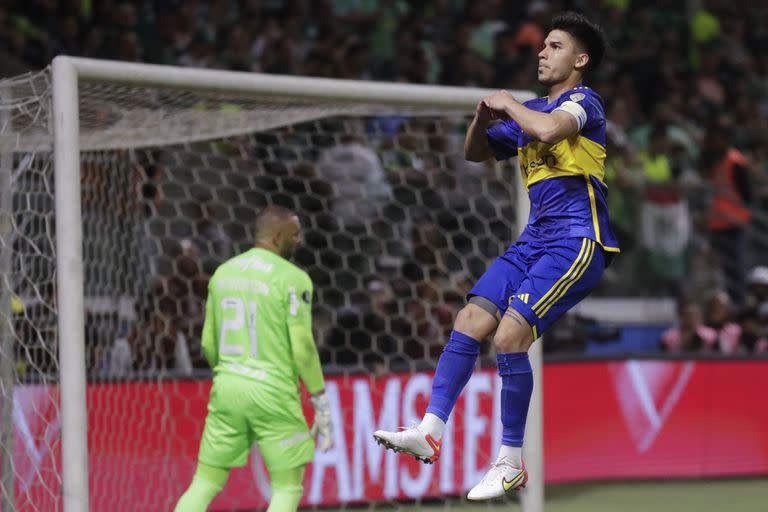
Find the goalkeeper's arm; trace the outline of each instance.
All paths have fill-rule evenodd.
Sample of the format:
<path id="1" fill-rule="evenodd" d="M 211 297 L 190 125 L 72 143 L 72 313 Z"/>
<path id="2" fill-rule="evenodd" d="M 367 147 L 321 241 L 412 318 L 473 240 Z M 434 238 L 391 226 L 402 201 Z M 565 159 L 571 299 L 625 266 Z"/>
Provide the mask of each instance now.
<path id="1" fill-rule="evenodd" d="M 309 392 L 314 395 L 324 391 L 324 379 L 318 354 L 311 328 L 311 324 L 301 323 L 288 325 L 293 358 L 298 371 L 299 376 Z"/>
<path id="2" fill-rule="evenodd" d="M 304 276 L 298 287 L 288 287 L 288 330 L 293 358 L 296 366 L 298 375 L 311 395 L 311 402 L 315 412 L 313 425 L 310 432 L 319 442 L 318 448 L 324 452 L 328 451 L 333 443 L 333 429 L 331 417 L 330 403 L 324 392 L 325 386 L 319 357 L 312 332 L 311 302 L 312 286 L 308 276 Z M 300 301 L 296 289 L 303 290 Z"/>
<path id="3" fill-rule="evenodd" d="M 301 323 L 289 325 L 289 332 L 294 360 L 300 377 L 311 394 L 310 400 L 314 410 L 314 422 L 310 431 L 311 435 L 318 440 L 318 448 L 323 452 L 330 450 L 333 444 L 333 430 L 329 400 L 324 391 L 324 380 L 320 363 L 319 357 L 311 330 L 311 324 Z"/>
<path id="4" fill-rule="evenodd" d="M 203 353 L 211 368 L 213 369 L 218 362 L 218 344 L 216 343 L 215 330 L 215 321 L 213 307 L 213 301 L 210 294 L 206 303 L 206 310 L 202 335 L 202 342 L 201 342 Z"/>

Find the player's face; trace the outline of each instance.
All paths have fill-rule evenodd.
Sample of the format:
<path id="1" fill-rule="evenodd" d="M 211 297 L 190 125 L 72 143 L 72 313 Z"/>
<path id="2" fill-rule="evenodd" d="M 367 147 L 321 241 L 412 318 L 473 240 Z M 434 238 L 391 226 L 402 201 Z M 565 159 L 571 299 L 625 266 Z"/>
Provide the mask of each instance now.
<path id="1" fill-rule="evenodd" d="M 280 254 L 283 258 L 288 259 L 292 256 L 296 248 L 300 244 L 301 236 L 301 226 L 298 217 L 294 216 L 287 221 L 285 229 L 281 233 L 281 239 L 279 245 Z"/>
<path id="2" fill-rule="evenodd" d="M 539 61 L 538 66 L 538 81 L 544 85 L 550 86 L 565 81 L 578 65 L 580 67 L 586 64 L 587 55 L 577 46 L 575 39 L 568 33 L 560 30 L 552 30 L 545 40 L 543 49 L 538 54 Z"/>

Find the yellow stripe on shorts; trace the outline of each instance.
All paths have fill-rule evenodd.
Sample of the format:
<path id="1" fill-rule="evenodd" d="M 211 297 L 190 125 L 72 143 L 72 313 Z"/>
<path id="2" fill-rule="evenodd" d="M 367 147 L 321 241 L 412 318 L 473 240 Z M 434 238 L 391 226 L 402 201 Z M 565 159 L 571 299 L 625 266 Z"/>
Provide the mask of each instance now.
<path id="1" fill-rule="evenodd" d="M 570 287 L 580 279 L 590 264 L 594 254 L 595 242 L 591 240 L 588 240 L 588 247 L 582 262 L 574 275 L 566 281 L 564 281 L 561 289 L 557 292 L 541 311 L 540 317 L 543 317 L 554 304 L 563 297 Z"/>
<path id="2" fill-rule="evenodd" d="M 540 318 L 539 311 L 548 300 L 553 293 L 555 293 L 560 286 L 562 282 L 569 278 L 569 277 L 575 270 L 584 255 L 588 239 L 584 238 L 582 241 L 582 246 L 578 255 L 571 266 L 545 294 L 536 303 L 532 308 L 532 311 Z"/>

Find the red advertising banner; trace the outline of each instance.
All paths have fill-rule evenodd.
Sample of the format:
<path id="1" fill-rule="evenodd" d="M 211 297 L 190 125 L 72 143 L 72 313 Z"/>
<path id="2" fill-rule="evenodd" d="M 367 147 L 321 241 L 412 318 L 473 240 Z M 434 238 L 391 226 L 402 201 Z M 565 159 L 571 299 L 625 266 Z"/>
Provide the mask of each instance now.
<path id="1" fill-rule="evenodd" d="M 592 479 L 666 478 L 768 474 L 768 361 L 724 362 L 622 361 L 546 365 L 544 380 L 544 461 L 546 482 L 564 482 Z M 425 465 L 381 449 L 370 436 L 378 428 L 394 429 L 420 419 L 432 384 L 430 373 L 400 374 L 378 379 L 362 376 L 328 378 L 327 387 L 336 426 L 333 451 L 318 454 L 306 472 L 304 505 L 326 505 L 461 494 L 479 481 L 498 448 L 501 432 L 499 401 L 500 382 L 494 370 L 476 371 L 459 401 L 445 435 L 441 459 L 436 465 Z M 170 510 L 193 476 L 210 386 L 206 381 L 162 381 L 89 385 L 88 389 L 91 511 Z M 21 386 L 15 390 L 15 424 L 16 502 L 21 510 L 57 510 L 60 481 L 54 466 L 60 458 L 59 417 L 55 387 Z M 213 505 L 212 510 L 250 509 L 267 506 L 270 481 L 256 450 L 247 466 L 233 471 L 225 489 Z"/>

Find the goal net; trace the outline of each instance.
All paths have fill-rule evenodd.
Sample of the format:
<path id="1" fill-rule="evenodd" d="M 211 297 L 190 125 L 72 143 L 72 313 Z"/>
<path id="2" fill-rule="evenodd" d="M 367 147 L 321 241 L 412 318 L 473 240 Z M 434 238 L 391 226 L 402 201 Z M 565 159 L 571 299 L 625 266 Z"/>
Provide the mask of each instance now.
<path id="1" fill-rule="evenodd" d="M 434 366 L 468 288 L 511 241 L 520 227 L 514 165 L 465 162 L 462 141 L 476 101 L 489 91 L 255 75 L 66 59 L 57 78 L 71 73 L 55 86 L 50 70 L 0 81 L 0 367 L 2 510 L 169 510 L 191 480 L 210 387 L 210 375 L 200 350 L 200 334 L 208 279 L 218 264 L 252 246 L 252 226 L 256 213 L 267 204 L 283 205 L 300 213 L 305 239 L 293 258 L 315 281 L 314 326 L 337 427 L 332 452 L 318 455 L 306 475 L 303 507 L 435 502 L 449 508 L 482 476 L 500 439 L 498 384 L 493 367 L 476 371 L 449 426 L 443 456 L 438 466 L 423 466 L 379 449 L 369 435 L 377 428 L 392 428 L 414 421 L 424 408 Z M 268 478 L 256 450 L 245 468 L 235 470 L 211 510 L 246 510 L 264 507 L 269 498 Z"/>

